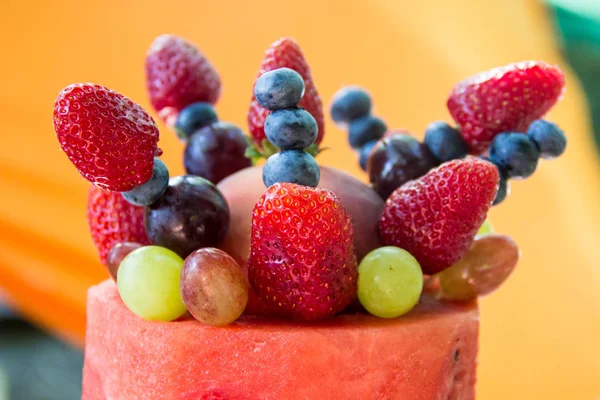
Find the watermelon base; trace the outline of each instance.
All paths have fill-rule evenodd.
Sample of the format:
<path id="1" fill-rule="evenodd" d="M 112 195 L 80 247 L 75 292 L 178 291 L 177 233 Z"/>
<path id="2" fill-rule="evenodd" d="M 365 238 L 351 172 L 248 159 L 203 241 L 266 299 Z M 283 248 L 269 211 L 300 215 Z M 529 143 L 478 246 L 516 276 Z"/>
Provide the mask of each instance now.
<path id="1" fill-rule="evenodd" d="M 387 320 L 360 314 L 342 315 L 320 323 L 304 324 L 246 316 L 234 324 L 223 328 L 210 327 L 190 319 L 165 323 L 144 321 L 133 314 L 123 305 L 113 281 L 106 281 L 88 290 L 88 314 L 82 400 L 184 399 L 188 400 L 335 399 L 471 400 L 475 398 L 476 361 L 478 342 L 479 313 L 476 303 L 462 305 L 441 303 L 425 297 L 408 315 L 397 319 Z"/>

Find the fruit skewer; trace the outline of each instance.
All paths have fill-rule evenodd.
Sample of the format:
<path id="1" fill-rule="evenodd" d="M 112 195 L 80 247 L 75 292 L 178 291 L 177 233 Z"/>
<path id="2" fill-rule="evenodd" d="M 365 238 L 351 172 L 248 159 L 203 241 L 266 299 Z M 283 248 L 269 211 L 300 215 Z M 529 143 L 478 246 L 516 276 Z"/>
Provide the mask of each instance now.
<path id="1" fill-rule="evenodd" d="M 231 203 L 215 184 L 250 165 L 243 133 L 233 125 L 220 121 L 213 106 L 221 92 L 219 76 L 202 54 L 184 39 L 163 35 L 153 43 L 146 61 L 149 95 L 159 115 L 166 116 L 181 140 L 186 141 L 185 164 L 189 174 L 172 178 L 159 157 L 157 125 L 143 109 L 124 96 L 96 84 L 74 84 L 60 92 L 55 108 L 55 127 L 61 147 L 83 176 L 97 187 L 91 191 L 88 220 L 101 257 L 117 284 L 125 304 L 135 313 L 147 319 L 174 320 L 187 311 L 206 324 L 229 324 L 258 301 L 266 312 L 293 319 L 308 320 L 328 318 L 348 307 L 357 297 L 371 313 L 386 318 L 402 316 L 416 304 L 423 287 L 423 274 L 438 274 L 443 296 L 462 301 L 488 293 L 508 277 L 518 259 L 503 240 L 476 237 L 491 205 L 506 197 L 506 180 L 528 177 L 535 171 L 539 157 L 557 158 L 566 148 L 565 136 L 556 125 L 539 119 L 559 98 L 564 84 L 559 71 L 543 63 L 519 63 L 481 74 L 457 84 L 447 103 L 461 129 L 437 121 L 428 126 L 423 144 L 405 132 L 389 131 L 382 119 L 371 115 L 371 98 L 357 86 L 341 90 L 335 97 L 331 110 L 335 122 L 348 126 L 350 145 L 361 154 L 374 188 L 387 203 L 383 207 L 370 200 L 363 205 L 374 208 L 378 216 L 367 223 L 380 233 L 382 248 L 376 240 L 368 248 L 357 237 L 357 214 L 345 199 L 320 186 L 321 170 L 312 154 L 323 138 L 322 108 L 307 63 L 295 41 L 285 38 L 274 43 L 267 52 L 254 87 L 249 116 L 252 148 L 268 158 L 261 172 L 265 190 L 253 207 L 251 221 L 243 231 L 248 233 L 248 255 L 239 260 L 216 248 L 226 241 L 231 227 Z M 504 132 L 487 126 L 476 111 L 480 104 L 491 104 L 507 111 L 494 127 L 528 129 L 524 132 Z M 500 255 L 493 274 L 479 275 L 480 259 L 494 252 Z M 461 296 L 459 269 L 481 284 Z M 466 155 L 481 150 L 483 142 L 489 144 L 489 159 Z M 389 262 L 399 267 L 392 274 L 380 269 Z M 172 71 L 169 82 L 157 86 L 165 71 Z M 473 133 L 475 122 L 487 133 Z M 523 94 L 524 99 L 504 96 L 508 93 Z M 221 287 L 217 296 L 211 285 Z M 457 101 L 467 93 L 469 101 Z"/>
<path id="2" fill-rule="evenodd" d="M 550 159 L 560 156 L 566 148 L 566 137 L 559 127 L 552 123 L 541 119 L 562 96 L 564 89 L 564 76 L 558 68 L 542 62 L 531 61 L 512 64 L 478 74 L 459 83 L 453 88 L 448 98 L 447 107 L 459 127 L 455 128 L 442 121 L 433 122 L 427 127 L 423 144 L 406 138 L 395 138 L 388 134 L 382 139 L 378 131 L 365 129 L 361 131 L 364 139 L 360 144 L 360 166 L 368 173 L 370 182 L 385 200 L 395 190 L 410 180 L 418 178 L 437 165 L 455 159 L 464 158 L 468 153 L 475 154 L 489 153 L 489 160 L 497 167 L 500 175 L 499 188 L 494 204 L 500 204 L 509 192 L 508 179 L 524 179 L 532 175 L 536 168 L 540 157 Z M 359 87 L 354 86 L 341 89 L 332 99 L 331 117 L 343 127 L 348 126 L 348 134 L 350 142 L 358 129 L 353 127 L 362 118 L 370 112 L 371 100 L 367 92 Z"/>

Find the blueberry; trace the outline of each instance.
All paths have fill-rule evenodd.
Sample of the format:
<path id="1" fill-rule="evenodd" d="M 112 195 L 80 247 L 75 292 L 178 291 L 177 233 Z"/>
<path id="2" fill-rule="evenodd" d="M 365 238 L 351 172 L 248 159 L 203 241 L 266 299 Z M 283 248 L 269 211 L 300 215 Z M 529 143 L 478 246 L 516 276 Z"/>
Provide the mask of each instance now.
<path id="1" fill-rule="evenodd" d="M 494 138 L 490 147 L 490 159 L 497 165 L 507 172 L 508 176 L 512 178 L 523 179 L 528 177 L 533 174 L 537 166 L 539 155 L 539 151 L 534 143 L 527 135 L 517 132 L 507 132 L 499 135 Z"/>
<path id="2" fill-rule="evenodd" d="M 360 148 L 369 141 L 381 139 L 387 130 L 386 124 L 378 117 L 368 115 L 354 120 L 350 123 L 349 130 L 349 142 L 352 148 L 356 149 Z"/>
<path id="3" fill-rule="evenodd" d="M 359 152 L 359 163 L 363 171 L 367 171 L 367 163 L 372 150 L 373 150 L 374 146 L 377 144 L 378 140 L 373 140 L 368 142 L 362 146 Z"/>
<path id="4" fill-rule="evenodd" d="M 318 132 L 318 126 L 316 121 L 312 115 L 307 111 L 301 108 L 289 108 L 274 111 L 266 119 L 264 129 L 266 136 L 272 144 L 284 150 L 291 149 L 303 149 L 308 147 L 316 140 Z"/>
<path id="5" fill-rule="evenodd" d="M 130 203 L 137 206 L 147 206 L 159 200 L 166 191 L 169 181 L 169 173 L 165 164 L 158 158 L 154 158 L 153 176 L 148 181 L 141 185 L 136 187 L 129 191 L 122 193 L 122 196 Z"/>
<path id="6" fill-rule="evenodd" d="M 263 169 L 263 181 L 266 187 L 269 187 L 275 183 L 282 182 L 294 183 L 306 186 L 316 187 L 319 182 L 320 176 L 320 170 L 313 156 L 301 150 L 285 150 L 269 157 Z"/>
<path id="7" fill-rule="evenodd" d="M 450 126 L 446 123 L 442 121 L 437 121 L 431 123 L 427 128 L 425 134 L 424 143 L 438 160 L 443 163 L 451 160 L 466 157 L 468 150 L 467 145 L 463 138 L 458 130 Z"/>
<path id="8" fill-rule="evenodd" d="M 218 121 L 218 117 L 212 104 L 204 102 L 199 102 L 189 105 L 180 111 L 175 124 L 175 129 L 180 139 L 185 140 L 191 136 L 195 131 Z"/>
<path id="9" fill-rule="evenodd" d="M 205 178 L 215 184 L 230 175 L 244 168 L 251 166 L 251 160 L 244 156 L 247 145 L 244 133 L 236 126 L 227 122 L 219 121 L 194 132 L 187 142 L 184 153 L 184 165 L 187 173 Z"/>
<path id="10" fill-rule="evenodd" d="M 527 134 L 531 140 L 535 143 L 540 152 L 541 157 L 547 159 L 555 158 L 561 155 L 566 149 L 567 141 L 565 134 L 556 124 L 545 120 L 535 120 L 530 126 L 527 132 Z"/>
<path id="11" fill-rule="evenodd" d="M 500 204 L 506 197 L 510 192 L 509 183 L 508 185 L 509 176 L 507 172 L 500 166 L 494 162 L 494 161 L 487 157 L 482 156 L 478 158 L 480 158 L 485 160 L 495 165 L 498 170 L 499 178 L 499 185 L 497 193 L 495 198 L 493 202 L 493 206 L 494 205 Z"/>
<path id="12" fill-rule="evenodd" d="M 296 107 L 300 101 L 304 93 L 304 82 L 302 77 L 294 70 L 287 68 L 281 68 L 262 74 L 255 83 L 254 94 L 257 101 L 262 107 L 272 111 L 285 108 Z"/>
<path id="13" fill-rule="evenodd" d="M 508 181 L 509 178 L 507 174 L 500 172 L 500 177 L 498 190 L 495 198 L 493 202 L 493 205 L 497 205 L 501 203 L 507 196 L 510 192 Z"/>
<path id="14" fill-rule="evenodd" d="M 433 168 L 438 165 L 438 161 L 431 153 L 427 147 L 408 134 L 397 134 L 378 142 L 370 154 L 367 167 L 370 181 L 375 189 L 384 200 L 396 189 L 408 181 L 419 178 Z"/>
<path id="15" fill-rule="evenodd" d="M 350 86 L 341 89 L 334 95 L 330 112 L 333 120 L 337 123 L 349 123 L 358 118 L 363 117 L 369 114 L 371 110 L 371 99 L 368 93 L 363 89 L 358 87 Z"/>

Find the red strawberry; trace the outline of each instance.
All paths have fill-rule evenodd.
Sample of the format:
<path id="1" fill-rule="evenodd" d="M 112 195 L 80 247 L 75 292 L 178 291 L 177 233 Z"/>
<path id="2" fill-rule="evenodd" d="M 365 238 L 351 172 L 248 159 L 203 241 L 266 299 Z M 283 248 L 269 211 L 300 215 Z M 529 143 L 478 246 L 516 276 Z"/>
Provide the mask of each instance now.
<path id="1" fill-rule="evenodd" d="M 220 96 L 221 88 L 221 82 L 218 74 L 212 65 L 194 45 L 182 38 L 172 35 L 161 35 L 156 38 L 147 53 L 145 67 L 147 88 L 151 103 L 160 116 L 170 125 L 174 124 L 174 119 L 180 110 L 195 102 L 208 102 L 215 104 Z"/>
<path id="2" fill-rule="evenodd" d="M 406 183 L 391 194 L 387 201 L 380 220 L 380 231 L 382 242 L 386 245 L 401 247 L 411 253 L 419 262 L 425 274 L 433 274 L 444 270 L 463 257 L 472 243 L 479 228 L 484 221 L 497 192 L 499 177 L 497 168 L 489 162 L 476 158 L 469 158 L 450 161 L 431 171 L 419 179 Z"/>
<path id="3" fill-rule="evenodd" d="M 147 236 L 144 223 L 145 213 L 145 207 L 140 207 L 132 205 L 125 200 L 120 193 L 106 191 L 92 185 L 89 192 L 88 198 L 87 219 L 92 239 L 98 251 L 100 259 L 104 264 L 109 251 L 117 244 L 123 242 L 135 242 L 144 245 L 151 244 Z"/>
<path id="4" fill-rule="evenodd" d="M 557 67 L 541 62 L 529 61 L 509 65 L 478 74 L 457 84 L 451 92 L 447 102 L 448 109 L 455 120 L 460 126 L 462 135 L 467 143 L 472 154 L 478 154 L 486 150 L 494 137 L 501 132 L 512 131 L 524 132 L 532 122 L 547 113 L 563 94 L 565 81 L 562 71 Z"/>
<path id="5" fill-rule="evenodd" d="M 89 83 L 80 83 L 68 86 L 60 92 L 54 107 L 54 127 L 62 149 L 83 176 L 92 183 L 107 190 L 116 191 L 128 191 L 146 182 L 152 177 L 154 158 L 160 151 L 157 147 L 159 132 L 154 120 L 138 105 L 126 97 L 105 87 Z"/>
<path id="6" fill-rule="evenodd" d="M 349 215 L 336 195 L 327 189 L 313 188 L 287 183 L 277 183 L 268 188 L 253 209 L 251 249 L 248 265 L 249 280 L 261 299 L 276 313 L 302 320 L 315 320 L 325 318 L 343 310 L 356 297 L 357 283 L 357 264 L 353 242 L 353 227 Z"/>
<path id="7" fill-rule="evenodd" d="M 257 79 L 264 73 L 273 70 L 286 67 L 294 70 L 300 74 L 304 80 L 305 84 L 305 92 L 299 106 L 310 112 L 317 122 L 318 126 L 318 136 L 315 142 L 317 145 L 322 141 L 324 134 L 324 126 L 323 105 L 314 83 L 310 69 L 298 44 L 292 38 L 282 38 L 272 44 L 266 52 L 258 74 Z M 259 105 L 253 95 L 250 105 L 248 116 L 249 131 L 257 146 L 261 146 L 262 141 L 266 138 L 264 131 L 264 125 L 266 118 L 270 112 Z"/>

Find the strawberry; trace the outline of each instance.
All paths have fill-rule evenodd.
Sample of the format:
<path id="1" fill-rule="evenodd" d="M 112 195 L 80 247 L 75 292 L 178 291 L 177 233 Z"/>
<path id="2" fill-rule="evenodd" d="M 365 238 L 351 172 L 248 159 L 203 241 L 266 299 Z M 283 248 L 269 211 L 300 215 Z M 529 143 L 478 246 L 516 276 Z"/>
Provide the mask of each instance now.
<path id="1" fill-rule="evenodd" d="M 248 262 L 249 281 L 259 296 L 275 313 L 301 320 L 315 320 L 325 318 L 343 310 L 356 297 L 357 283 L 357 264 L 353 242 L 353 226 L 349 215 L 338 197 L 331 190 L 303 186 L 289 183 L 276 183 L 267 189 L 254 208 L 252 218 L 251 250 Z"/>
<path id="2" fill-rule="evenodd" d="M 104 264 L 109 251 L 117 244 L 123 242 L 133 242 L 145 245 L 150 244 L 144 225 L 145 207 L 134 206 L 125 200 L 120 193 L 105 191 L 93 185 L 90 188 L 88 198 L 87 219 L 92 239 L 98 251 L 100 259 Z"/>
<path id="3" fill-rule="evenodd" d="M 406 183 L 391 194 L 386 203 L 379 225 L 382 242 L 386 245 L 393 245 L 407 250 L 418 260 L 425 274 L 433 274 L 444 270 L 463 257 L 471 245 L 478 230 L 484 221 L 496 194 L 499 180 L 498 170 L 492 163 L 478 158 L 468 157 L 467 158 L 450 161 L 432 170 L 419 179 Z"/>
<path id="4" fill-rule="evenodd" d="M 460 125 L 462 135 L 467 143 L 472 154 L 479 154 L 486 150 L 494 137 L 501 132 L 512 131 L 525 132 L 532 122 L 547 113 L 563 94 L 565 81 L 562 71 L 557 67 L 541 62 L 529 61 L 509 65 L 478 74 L 457 84 L 452 91 L 447 101 L 448 108 L 455 121 Z"/>
<path id="5" fill-rule="evenodd" d="M 257 79 L 264 73 L 273 70 L 286 67 L 294 70 L 301 75 L 305 83 L 305 92 L 299 106 L 307 110 L 314 117 L 317 122 L 318 128 L 318 135 L 315 142 L 317 145 L 322 141 L 324 133 L 324 119 L 322 102 L 314 83 L 310 69 L 298 44 L 292 38 L 282 38 L 272 44 L 266 52 L 258 74 Z M 262 143 L 265 138 L 264 125 L 266 118 L 270 112 L 260 106 L 253 95 L 251 101 L 248 116 L 249 131 L 257 146 L 262 148 Z"/>
<path id="6" fill-rule="evenodd" d="M 207 59 L 194 45 L 182 38 L 172 35 L 161 35 L 154 40 L 147 54 L 145 64 L 147 88 L 151 103 L 155 109 L 168 125 L 173 125 L 176 115 L 185 107 L 196 102 L 209 102 L 215 105 L 221 93 L 221 82 L 218 73 Z"/>
<path id="7" fill-rule="evenodd" d="M 68 86 L 61 91 L 54 106 L 54 127 L 62 149 L 81 174 L 92 183 L 107 190 L 116 191 L 128 191 L 150 180 L 153 171 L 154 157 L 161 152 L 157 147 L 159 132 L 154 120 L 138 105 L 126 97 L 105 87 L 89 83 L 79 83 Z"/>

